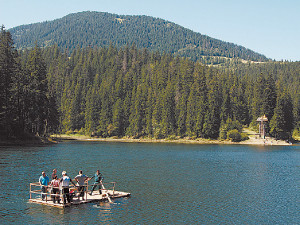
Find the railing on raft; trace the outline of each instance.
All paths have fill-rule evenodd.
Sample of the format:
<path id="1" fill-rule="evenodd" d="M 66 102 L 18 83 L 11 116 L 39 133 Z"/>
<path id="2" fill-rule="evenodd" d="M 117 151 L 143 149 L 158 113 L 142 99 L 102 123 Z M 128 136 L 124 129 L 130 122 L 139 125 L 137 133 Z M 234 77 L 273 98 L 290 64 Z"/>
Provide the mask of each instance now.
<path id="1" fill-rule="evenodd" d="M 43 201 L 52 201 L 52 200 L 51 196 L 58 197 L 60 197 L 62 205 L 64 203 L 63 198 L 64 194 L 62 194 L 61 187 L 59 187 L 59 194 L 51 194 L 52 186 L 49 186 L 51 185 L 46 186 L 47 190 L 46 194 L 42 192 L 42 185 L 38 182 L 34 182 L 36 183 L 30 183 L 30 192 L 29 190 L 30 198 L 28 199 L 39 199 L 37 198 L 32 198 L 35 196 L 33 195 L 38 195 L 42 196 L 43 195 L 45 196 L 45 200 Z M 84 193 L 85 199 L 88 199 L 88 192 L 90 192 L 89 187 L 91 188 L 92 187 L 95 185 L 97 186 L 101 185 L 100 191 L 101 189 L 102 193 L 102 194 L 106 194 L 102 192 L 105 191 L 107 195 L 109 189 L 107 189 L 103 186 L 107 184 L 113 185 L 112 186 L 112 198 L 114 198 L 115 194 L 115 192 L 116 182 L 112 182 L 104 183 L 102 182 L 94 184 L 88 184 L 88 182 L 86 182 Z M 69 187 L 70 191 L 79 191 L 77 190 L 79 186 L 74 186 L 72 183 Z M 79 198 L 80 197 L 75 195 L 76 198 L 77 196 L 79 200 Z M 69 195 L 73 194 L 74 193 L 69 193 Z M 35 188 L 38 187 L 39 187 L 39 189 Z M 77 192 L 78 194 L 80 193 L 78 192 Z M 96 192 L 98 189 L 97 187 L 97 189 Z"/>

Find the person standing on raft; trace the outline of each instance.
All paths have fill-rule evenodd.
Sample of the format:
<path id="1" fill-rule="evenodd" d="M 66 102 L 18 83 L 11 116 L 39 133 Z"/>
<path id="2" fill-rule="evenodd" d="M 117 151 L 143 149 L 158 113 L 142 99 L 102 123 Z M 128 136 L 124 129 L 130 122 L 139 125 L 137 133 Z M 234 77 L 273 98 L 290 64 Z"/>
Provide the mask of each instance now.
<path id="1" fill-rule="evenodd" d="M 74 178 L 77 181 L 78 185 L 78 193 L 79 191 L 78 200 L 81 196 L 83 201 L 84 200 L 85 182 L 88 178 L 87 176 L 83 174 L 82 170 L 80 170 L 78 175 Z"/>
<path id="2" fill-rule="evenodd" d="M 51 178 L 52 180 L 56 178 L 54 177 L 57 176 L 57 170 L 55 169 L 53 169 L 53 174 L 52 172 Z"/>
<path id="3" fill-rule="evenodd" d="M 99 170 L 97 170 L 94 176 L 91 177 L 90 180 L 94 178 L 95 178 L 95 179 L 92 189 L 90 193 L 91 196 L 93 192 L 98 185 L 98 187 L 100 196 L 102 193 L 101 189 L 102 187 L 101 188 L 102 184 L 101 186 L 102 179 L 102 175 Z"/>
<path id="4" fill-rule="evenodd" d="M 42 200 L 45 200 L 45 198 L 47 194 L 47 187 L 49 183 L 49 179 L 47 175 L 46 175 L 44 171 L 43 170 L 42 174 L 39 179 L 39 182 L 41 186 L 41 190 L 42 194 L 41 196 Z"/>
<path id="5" fill-rule="evenodd" d="M 76 186 L 75 184 L 69 176 L 68 178 L 66 171 L 63 171 L 62 173 L 63 177 L 60 180 L 61 185 L 62 187 L 62 191 L 64 204 L 66 203 L 66 199 L 68 203 L 72 202 L 70 201 L 69 186 L 70 182 L 75 186 Z"/>
<path id="6" fill-rule="evenodd" d="M 57 177 L 57 176 L 56 174 L 50 184 L 52 187 L 51 196 L 51 200 L 52 198 L 53 203 L 56 203 L 56 200 L 58 204 L 60 203 L 59 190 L 60 182 Z"/>

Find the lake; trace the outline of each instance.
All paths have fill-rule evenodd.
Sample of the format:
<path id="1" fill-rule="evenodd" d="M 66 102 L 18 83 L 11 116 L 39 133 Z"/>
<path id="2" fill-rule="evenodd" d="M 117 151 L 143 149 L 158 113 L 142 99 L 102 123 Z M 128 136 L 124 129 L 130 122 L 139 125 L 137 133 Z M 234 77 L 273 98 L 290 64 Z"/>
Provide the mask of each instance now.
<path id="1" fill-rule="evenodd" d="M 0 209 L 1 223 L 28 224 L 95 224 L 99 223 L 106 224 L 300 224 L 299 206 L 300 194 L 300 146 L 267 146 L 219 145 L 170 144 L 156 143 L 118 143 L 69 141 L 54 145 L 39 147 L 0 147 L 1 188 L 0 197 Z M 37 182 L 43 169 L 50 178 L 53 168 L 57 168 L 59 176 L 64 169 L 72 179 L 78 174 L 78 170 L 82 169 L 84 174 L 91 176 L 99 168 L 105 178 L 105 182 L 117 181 L 117 190 L 129 192 L 133 195 L 128 198 L 116 199 L 111 203 L 90 203 L 63 209 L 29 203 L 29 182 Z"/>

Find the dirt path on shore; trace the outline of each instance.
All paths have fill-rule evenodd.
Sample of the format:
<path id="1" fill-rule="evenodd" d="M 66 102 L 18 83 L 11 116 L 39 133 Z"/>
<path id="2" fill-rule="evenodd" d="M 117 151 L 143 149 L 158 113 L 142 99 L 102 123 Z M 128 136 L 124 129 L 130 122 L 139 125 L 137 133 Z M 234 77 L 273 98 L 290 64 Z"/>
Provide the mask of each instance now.
<path id="1" fill-rule="evenodd" d="M 259 137 L 259 134 L 253 131 L 248 128 L 244 128 L 243 131 L 245 133 L 249 136 L 249 140 L 248 140 L 241 142 L 241 144 L 256 145 L 291 145 L 287 142 L 282 140 L 277 140 L 273 138 L 269 137 L 267 137 L 264 139 Z"/>

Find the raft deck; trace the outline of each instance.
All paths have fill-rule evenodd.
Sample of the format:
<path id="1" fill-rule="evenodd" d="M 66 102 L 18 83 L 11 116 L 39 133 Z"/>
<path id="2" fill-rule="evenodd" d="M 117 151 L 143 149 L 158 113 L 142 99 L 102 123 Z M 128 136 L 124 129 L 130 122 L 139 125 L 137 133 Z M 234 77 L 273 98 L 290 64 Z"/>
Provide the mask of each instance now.
<path id="1" fill-rule="evenodd" d="M 86 189 L 84 193 L 84 200 L 82 200 L 82 197 L 77 197 L 78 193 L 76 192 L 77 188 L 73 186 L 69 189 L 75 191 L 73 199 L 70 203 L 63 203 L 63 195 L 61 194 L 55 196 L 57 196 L 61 199 L 59 204 L 58 202 L 54 203 L 51 198 L 51 195 L 50 188 L 47 189 L 49 189 L 47 193 L 42 193 L 46 196 L 45 200 L 42 200 L 41 197 L 42 192 L 41 191 L 41 186 L 37 183 L 30 183 L 30 197 L 29 202 L 61 208 L 69 207 L 74 205 L 78 205 L 87 203 L 104 201 L 108 201 L 109 199 L 113 199 L 125 197 L 129 197 L 131 194 L 127 192 L 116 191 L 115 188 L 115 182 L 113 182 L 109 183 L 114 185 L 112 190 L 101 188 L 102 192 L 101 196 L 98 191 L 98 189 L 93 192 L 93 195 L 89 195 L 89 187 L 93 186 L 91 185 L 86 185 Z M 39 190 L 35 189 L 39 186 Z M 99 184 L 102 185 L 104 184 Z"/>

